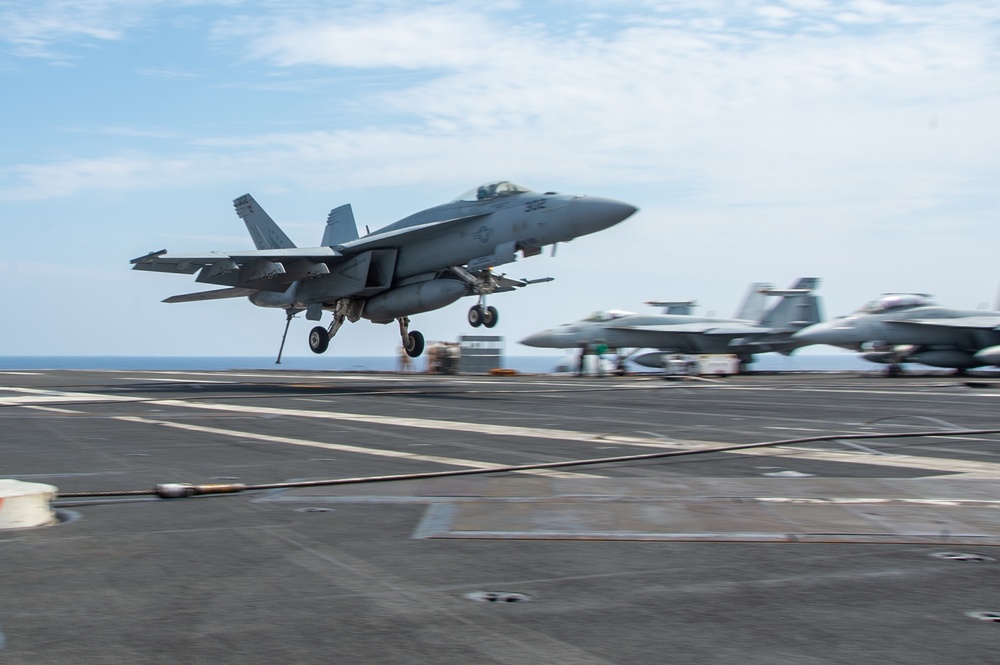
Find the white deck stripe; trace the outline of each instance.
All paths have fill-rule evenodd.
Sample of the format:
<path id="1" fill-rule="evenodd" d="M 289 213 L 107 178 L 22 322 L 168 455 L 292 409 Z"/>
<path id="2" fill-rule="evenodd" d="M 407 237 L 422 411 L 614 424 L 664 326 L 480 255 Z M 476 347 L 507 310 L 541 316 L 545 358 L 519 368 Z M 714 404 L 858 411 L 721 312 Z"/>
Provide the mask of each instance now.
<path id="1" fill-rule="evenodd" d="M 131 416 L 116 416 L 112 419 L 128 422 L 156 425 L 188 431 L 212 434 L 275 443 L 312 447 L 364 455 L 393 458 L 435 463 L 453 466 L 482 469 L 502 468 L 509 465 L 475 460 L 412 453 L 383 449 L 315 441 L 291 437 L 269 435 L 251 432 L 218 428 Z M 545 470 L 529 470 L 521 473 L 557 478 L 604 478 L 598 475 Z"/>
<path id="2" fill-rule="evenodd" d="M 492 435 L 593 443 L 612 441 L 623 445 L 661 449 L 683 449 L 695 446 L 713 447 L 727 445 L 721 442 L 694 440 L 667 442 L 641 437 L 611 436 L 601 437 L 590 432 L 413 418 L 348 413 L 322 410 L 295 409 L 173 400 L 156 400 L 148 402 L 155 405 L 258 415 L 273 415 L 342 421 L 391 426 Z M 954 459 L 900 455 L 873 455 L 860 452 L 836 452 L 789 446 L 778 448 L 758 448 L 731 452 L 738 454 L 848 463 L 901 468 L 909 468 L 958 474 L 963 477 L 1000 478 L 1000 463 L 980 462 Z M 131 402 L 140 398 L 109 395 L 0 387 L 0 391 L 31 393 L 34 397 L 0 398 L 0 404 L 20 405 L 39 404 L 55 401 L 92 401 L 105 400 Z"/>
<path id="3" fill-rule="evenodd" d="M 188 402 L 181 400 L 160 400 L 156 404 L 201 409 L 323 419 L 395 426 L 407 428 L 420 428 L 501 436 L 510 436 L 593 443 L 609 441 L 631 446 L 664 449 L 683 449 L 695 446 L 713 447 L 727 445 L 721 442 L 690 440 L 678 442 L 664 442 L 646 438 L 610 436 L 600 438 L 592 433 L 566 430 L 545 429 L 400 417 L 298 409 Z M 904 455 L 874 455 L 858 452 L 836 452 L 789 446 L 777 448 L 763 448 L 740 450 L 732 453 L 822 461 L 830 461 L 878 466 L 919 469 L 957 474 L 973 474 L 977 477 L 1000 478 L 1000 463 L 969 461 L 946 458 L 920 457 Z"/>

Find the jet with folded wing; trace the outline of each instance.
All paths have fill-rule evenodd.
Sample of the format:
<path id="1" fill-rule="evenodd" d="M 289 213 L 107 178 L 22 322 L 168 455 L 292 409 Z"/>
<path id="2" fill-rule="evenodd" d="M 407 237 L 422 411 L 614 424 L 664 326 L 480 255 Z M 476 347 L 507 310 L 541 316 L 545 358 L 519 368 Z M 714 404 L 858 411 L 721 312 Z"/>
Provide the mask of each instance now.
<path id="1" fill-rule="evenodd" d="M 325 310 L 333 313 L 332 324 L 311 329 L 308 343 L 312 351 L 322 354 L 344 322 L 364 318 L 379 324 L 398 321 L 404 349 L 410 357 L 420 356 L 425 343 L 421 332 L 409 330 L 409 316 L 447 306 L 464 296 L 476 295 L 480 301 L 468 311 L 468 322 L 473 326 L 495 327 L 499 317 L 495 307 L 486 305 L 486 296 L 545 280 L 515 280 L 494 273 L 491 268 L 515 261 L 519 251 L 523 257 L 539 255 L 544 247 L 611 227 L 632 215 L 638 208 L 626 203 L 601 197 L 535 192 L 506 181 L 483 184 L 450 202 L 421 211 L 360 237 L 349 203 L 330 212 L 320 247 L 298 248 L 248 193 L 233 201 L 256 246 L 255 250 L 210 252 L 198 254 L 172 254 L 163 249 L 132 260 L 134 270 L 198 275 L 195 281 L 224 288 L 169 297 L 164 302 L 189 302 L 246 296 L 255 305 L 286 310 L 286 335 L 292 316 L 304 310 L 307 320 L 320 321 Z"/>
<path id="2" fill-rule="evenodd" d="M 692 302 L 652 302 L 648 304 L 668 307 L 666 313 L 645 315 L 622 311 L 596 312 L 586 319 L 536 333 L 520 341 L 523 345 L 546 348 L 579 348 L 584 350 L 602 344 L 612 349 L 631 349 L 654 348 L 660 350 L 633 358 L 635 362 L 652 367 L 663 367 L 669 354 L 733 354 L 738 357 L 742 368 L 753 360 L 753 354 L 769 352 L 788 352 L 803 345 L 790 337 L 793 332 L 821 320 L 819 297 L 813 294 L 819 282 L 818 278 L 801 278 L 788 289 L 776 289 L 767 284 L 759 283 L 752 284 L 734 320 L 672 313 L 678 309 L 688 312 Z M 780 298 L 776 304 L 767 309 L 767 298 L 776 296 Z"/>
<path id="3" fill-rule="evenodd" d="M 901 374 L 900 363 L 913 362 L 935 367 L 954 368 L 961 374 L 967 369 L 989 365 L 1000 366 L 1000 311 L 958 310 L 935 305 L 927 294 L 905 293 L 889 293 L 865 305 L 854 313 L 802 329 L 792 336 L 803 344 L 825 344 L 863 352 L 866 360 L 887 365 L 887 373 L 891 376 Z"/>

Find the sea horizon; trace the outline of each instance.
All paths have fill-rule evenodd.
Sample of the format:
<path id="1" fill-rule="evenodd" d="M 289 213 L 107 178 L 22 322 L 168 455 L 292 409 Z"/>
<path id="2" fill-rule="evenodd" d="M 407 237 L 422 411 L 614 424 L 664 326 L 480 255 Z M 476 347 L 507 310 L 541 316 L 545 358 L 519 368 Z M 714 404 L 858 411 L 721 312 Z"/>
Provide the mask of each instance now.
<path id="1" fill-rule="evenodd" d="M 396 356 L 285 356 L 278 365 L 273 357 L 259 356 L 144 356 L 68 355 L 26 356 L 0 356 L 0 371 L 37 370 L 128 370 L 180 371 L 273 370 L 386 372 L 399 371 L 400 358 Z M 778 372 L 833 372 L 837 371 L 878 372 L 885 367 L 865 361 L 858 355 L 843 354 L 829 355 L 799 355 L 761 354 L 749 367 L 749 371 Z M 559 355 L 503 355 L 499 366 L 525 373 L 555 373 L 575 367 L 572 354 Z M 426 369 L 426 357 L 411 360 L 410 370 L 420 372 Z M 630 373 L 657 373 L 657 371 L 629 363 Z M 931 370 L 923 366 L 913 364 L 914 369 Z"/>

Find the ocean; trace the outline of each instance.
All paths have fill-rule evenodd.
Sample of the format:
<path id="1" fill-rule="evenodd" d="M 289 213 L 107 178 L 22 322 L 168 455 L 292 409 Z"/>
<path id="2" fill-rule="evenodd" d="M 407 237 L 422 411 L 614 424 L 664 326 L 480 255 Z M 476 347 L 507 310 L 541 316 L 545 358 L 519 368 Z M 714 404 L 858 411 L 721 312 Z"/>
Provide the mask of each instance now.
<path id="1" fill-rule="evenodd" d="M 398 358 L 391 356 L 285 356 L 279 366 L 272 357 L 144 356 L 0 356 L 0 371 L 56 369 L 101 370 L 178 370 L 182 371 L 205 370 L 280 370 L 386 372 L 398 369 Z M 750 367 L 751 371 L 877 371 L 882 367 L 850 354 L 782 356 L 778 354 L 761 354 Z M 539 374 L 556 372 L 558 367 L 573 367 L 570 355 L 550 356 L 503 356 L 502 366 L 522 373 Z M 412 371 L 423 371 L 427 365 L 424 357 L 413 360 Z M 637 372 L 655 373 L 655 371 L 632 365 L 631 369 Z"/>

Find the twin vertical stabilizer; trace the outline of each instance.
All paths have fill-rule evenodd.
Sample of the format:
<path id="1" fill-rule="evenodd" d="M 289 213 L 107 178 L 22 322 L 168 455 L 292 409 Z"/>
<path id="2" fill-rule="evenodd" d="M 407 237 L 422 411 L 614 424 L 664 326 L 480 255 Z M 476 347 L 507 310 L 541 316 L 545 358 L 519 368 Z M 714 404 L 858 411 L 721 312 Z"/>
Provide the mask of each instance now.
<path id="1" fill-rule="evenodd" d="M 351 204 L 345 204 L 332 210 L 329 214 L 321 245 L 329 247 L 341 245 L 359 238 Z"/>
<path id="2" fill-rule="evenodd" d="M 257 249 L 265 250 L 295 248 L 296 246 L 248 193 L 234 200 L 234 206 L 239 217 L 243 219 Z"/>
<path id="3" fill-rule="evenodd" d="M 819 299 L 814 293 L 819 284 L 819 278 L 801 278 L 788 289 L 768 289 L 764 291 L 765 295 L 782 297 L 777 304 L 767 311 L 760 321 L 760 325 L 772 328 L 788 330 L 797 330 L 811 324 L 820 322 L 822 318 Z"/>

